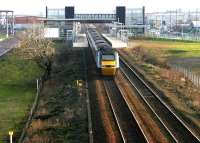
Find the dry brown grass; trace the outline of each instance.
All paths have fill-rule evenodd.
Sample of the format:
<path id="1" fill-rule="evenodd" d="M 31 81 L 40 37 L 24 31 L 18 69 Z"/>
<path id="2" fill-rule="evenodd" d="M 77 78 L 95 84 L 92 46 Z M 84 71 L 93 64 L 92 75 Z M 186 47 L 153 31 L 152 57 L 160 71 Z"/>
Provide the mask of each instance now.
<path id="1" fill-rule="evenodd" d="M 190 105 L 194 106 L 197 110 L 200 110 L 200 98 L 198 95 L 199 93 L 197 88 L 193 86 L 193 84 L 187 78 L 185 79 L 182 74 L 173 70 L 170 70 L 168 65 L 167 62 L 169 60 L 165 50 L 162 50 L 168 48 L 166 49 L 172 48 L 177 45 L 179 45 L 179 43 L 171 42 L 165 42 L 141 40 L 134 40 L 129 43 L 129 48 L 125 49 L 122 50 L 123 54 L 132 58 L 132 60 L 137 61 L 137 63 L 141 64 L 145 63 L 154 65 L 155 67 L 154 69 L 156 74 L 155 73 L 154 78 L 163 78 L 170 81 L 174 83 L 174 86 L 177 86 L 188 99 L 187 104 Z M 155 71 L 160 70 L 159 73 Z M 189 45 L 188 43 L 185 45 Z"/>
<path id="2" fill-rule="evenodd" d="M 170 45 L 160 43 L 156 43 L 155 41 L 139 40 L 133 40 L 134 41 L 130 41 L 128 44 L 129 49 L 130 48 L 134 48 L 139 46 L 145 48 L 154 48 L 155 49 L 160 48 L 158 49 L 163 48 L 170 48 Z"/>
<path id="3" fill-rule="evenodd" d="M 33 120 L 30 126 L 27 131 L 28 134 L 34 134 L 32 133 L 44 130 L 51 128 L 57 128 L 62 127 L 64 123 L 63 123 L 58 119 L 52 119 L 44 120 L 36 119 L 38 120 Z"/>
<path id="4" fill-rule="evenodd" d="M 167 97 L 168 101 L 167 101 L 169 105 L 174 107 L 188 123 L 188 125 L 195 126 L 197 126 L 194 128 L 198 128 L 199 131 L 200 125 L 199 115 L 200 111 L 200 96 L 199 98 L 200 93 L 199 89 L 194 86 L 191 81 L 186 78 L 184 78 L 183 74 L 174 71 L 169 68 L 162 67 L 158 65 L 150 66 L 143 66 L 145 65 L 149 65 L 149 63 L 145 63 L 144 61 L 138 61 L 133 58 L 135 56 L 133 53 L 126 51 L 122 51 L 121 54 L 123 54 L 130 63 L 132 63 L 138 67 L 145 77 L 149 80 L 161 90 L 164 92 L 166 97 Z"/>
<path id="5" fill-rule="evenodd" d="M 177 87 L 182 94 L 189 99 L 185 100 L 186 104 L 191 104 L 195 107 L 197 111 L 199 110 L 200 112 L 200 96 L 199 98 L 200 93 L 197 87 L 195 87 L 189 79 L 185 78 L 183 74 L 170 69 L 160 69 L 159 74 L 160 72 L 160 78 L 167 81 L 171 81 L 171 84 Z"/>
<path id="6" fill-rule="evenodd" d="M 163 132 L 162 131 L 156 122 L 149 113 L 148 109 L 141 103 L 143 103 L 139 97 L 138 99 L 138 96 L 128 82 L 123 76 L 120 72 L 115 79 L 116 82 L 123 93 L 123 96 L 126 100 L 130 106 L 133 113 L 143 130 L 149 141 L 153 143 L 158 142 L 162 143 L 166 143 L 171 142 L 166 138 L 166 134 Z"/>
<path id="7" fill-rule="evenodd" d="M 87 114 L 85 96 L 80 96 L 80 92 L 77 88 L 75 82 L 77 79 L 81 79 L 82 76 L 81 61 L 76 59 L 81 59 L 81 50 L 76 49 L 76 51 L 66 47 L 62 48 L 57 46 L 55 60 L 53 64 L 53 69 L 50 80 L 49 78 L 44 84 L 44 87 L 40 95 L 39 102 L 31 124 L 27 130 L 26 143 L 49 143 L 76 142 L 80 141 L 81 142 L 87 142 L 88 138 L 87 121 Z"/>
<path id="8" fill-rule="evenodd" d="M 96 81 L 97 97 L 98 102 L 99 106 L 99 109 L 101 114 L 101 118 L 103 122 L 103 125 L 105 129 L 107 141 L 109 143 L 117 143 L 119 140 L 119 136 L 120 136 L 117 127 L 116 129 L 116 124 L 112 121 L 114 121 L 113 115 L 112 117 L 112 112 L 110 108 L 108 98 L 107 99 L 106 94 L 104 90 L 103 88 L 102 90 L 103 84 L 101 81 L 97 80 Z"/>
<path id="9" fill-rule="evenodd" d="M 25 143 L 52 143 L 50 138 L 48 137 L 38 135 L 34 135 L 30 140 L 26 142 L 25 140 Z"/>
<path id="10" fill-rule="evenodd" d="M 49 114 L 49 112 L 47 108 L 43 107 L 42 109 L 42 107 L 36 111 L 36 115 L 40 115 L 40 116 Z M 44 101 L 40 101 L 40 106 L 43 106 L 48 103 Z"/>
<path id="11" fill-rule="evenodd" d="M 148 63 L 162 67 L 167 67 L 167 60 L 165 56 L 164 57 L 164 52 L 161 50 L 153 50 L 149 48 L 150 49 L 147 49 L 143 47 L 140 45 L 138 46 L 136 46 L 133 48 L 122 49 L 123 52 L 128 54 L 133 60 L 137 60 L 136 61 L 141 63 L 144 62 Z"/>

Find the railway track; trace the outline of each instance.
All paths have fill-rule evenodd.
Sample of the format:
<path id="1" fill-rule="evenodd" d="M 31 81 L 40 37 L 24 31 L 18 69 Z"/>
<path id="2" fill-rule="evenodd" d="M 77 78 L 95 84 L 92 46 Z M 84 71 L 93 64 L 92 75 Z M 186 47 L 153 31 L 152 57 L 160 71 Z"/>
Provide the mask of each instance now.
<path id="1" fill-rule="evenodd" d="M 120 132 L 117 125 L 116 124 L 112 111 L 110 108 L 110 104 L 107 97 L 102 80 L 102 79 L 96 71 L 96 69 L 94 61 L 92 57 L 92 51 L 88 48 L 86 48 L 86 52 L 87 70 L 88 90 L 90 103 L 91 117 L 92 126 L 93 142 L 98 143 L 110 143 L 108 142 L 115 143 L 122 143 L 123 141 L 121 137 Z"/>
<path id="2" fill-rule="evenodd" d="M 104 78 L 103 81 L 104 88 L 107 94 L 112 110 L 113 113 L 121 135 L 124 143 L 143 143 L 147 142 L 144 136 L 132 114 L 123 98 L 120 91 L 117 86 L 113 78 Z"/>
<path id="3" fill-rule="evenodd" d="M 106 138 L 105 127 L 105 125 L 103 125 L 101 119 L 103 118 L 98 114 L 102 114 L 100 109 L 104 108 L 104 113 L 105 111 L 105 107 L 99 107 L 101 102 L 99 98 L 106 98 L 103 96 L 107 96 L 107 102 L 105 99 L 106 104 L 110 104 L 110 112 L 106 109 L 109 113 L 105 113 L 102 115 L 111 114 L 111 116 L 114 116 L 110 119 L 113 123 L 114 121 L 115 127 L 114 128 L 119 131 L 118 137 L 114 140 L 118 143 L 124 142 L 125 143 L 145 143 L 147 142 L 132 114 L 127 105 L 124 99 L 113 78 L 109 78 L 100 76 L 96 73 L 96 68 L 95 68 L 93 59 L 89 58 L 93 56 L 91 56 L 91 52 L 88 48 L 86 51 L 87 54 L 86 59 L 88 67 L 88 79 L 89 83 L 88 87 L 91 106 L 92 123 L 93 137 L 94 142 L 106 142 L 106 140 L 101 138 Z M 109 136 L 112 136 L 113 133 L 109 133 Z"/>
<path id="4" fill-rule="evenodd" d="M 135 67 L 130 67 L 128 63 L 120 57 L 120 68 L 122 72 L 131 84 L 137 91 L 146 104 L 152 111 L 164 127 L 169 133 L 176 143 L 199 143 L 200 139 L 191 132 L 191 131 L 184 123 L 168 106 L 158 95 L 158 93 L 148 85 L 143 78 L 141 78 L 137 71 L 133 68 Z"/>

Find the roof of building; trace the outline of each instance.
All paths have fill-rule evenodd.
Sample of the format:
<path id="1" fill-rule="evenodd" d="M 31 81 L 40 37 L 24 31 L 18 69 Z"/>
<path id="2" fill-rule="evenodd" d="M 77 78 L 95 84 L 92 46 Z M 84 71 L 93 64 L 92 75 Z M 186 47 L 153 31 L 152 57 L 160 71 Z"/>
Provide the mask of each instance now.
<path id="1" fill-rule="evenodd" d="M 42 21 L 40 20 L 41 18 L 42 17 L 33 16 L 19 16 L 15 17 L 15 23 L 18 24 L 38 24 Z"/>

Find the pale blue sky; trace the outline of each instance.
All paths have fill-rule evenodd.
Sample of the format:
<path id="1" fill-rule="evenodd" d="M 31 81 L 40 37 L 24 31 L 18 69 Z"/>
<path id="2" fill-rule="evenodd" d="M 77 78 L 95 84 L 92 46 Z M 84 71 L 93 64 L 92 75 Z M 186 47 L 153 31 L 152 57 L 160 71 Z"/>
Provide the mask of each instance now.
<path id="1" fill-rule="evenodd" d="M 110 12 L 115 9 L 116 5 L 124 5 L 131 8 L 135 8 L 145 6 L 147 12 L 159 11 L 172 10 L 178 9 L 180 8 L 188 10 L 188 9 L 192 10 L 193 8 L 194 12 L 199 6 L 200 9 L 200 0 L 55 0 L 4 0 L 0 0 L 0 10 L 7 9 L 16 11 L 15 12 L 15 14 L 30 15 L 38 15 L 41 13 L 45 14 L 45 7 L 46 5 L 51 8 L 64 8 L 64 6 L 71 5 L 75 6 L 76 10 L 76 12 L 81 13 L 89 13 L 87 12 L 94 13 L 101 13 Z"/>

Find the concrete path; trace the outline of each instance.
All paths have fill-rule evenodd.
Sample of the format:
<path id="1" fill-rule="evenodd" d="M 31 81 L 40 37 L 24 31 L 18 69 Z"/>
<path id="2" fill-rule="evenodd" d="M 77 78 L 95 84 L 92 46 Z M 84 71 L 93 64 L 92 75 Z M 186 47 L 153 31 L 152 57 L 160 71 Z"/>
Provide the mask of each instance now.
<path id="1" fill-rule="evenodd" d="M 79 34 L 76 36 L 76 40 L 73 44 L 73 47 L 88 47 L 88 42 L 87 41 L 86 34 Z"/>
<path id="2" fill-rule="evenodd" d="M 102 34 L 104 38 L 105 38 L 112 44 L 112 48 L 124 48 L 128 47 L 128 44 L 125 42 L 116 38 L 116 37 L 111 36 L 113 35 L 107 34 Z"/>

